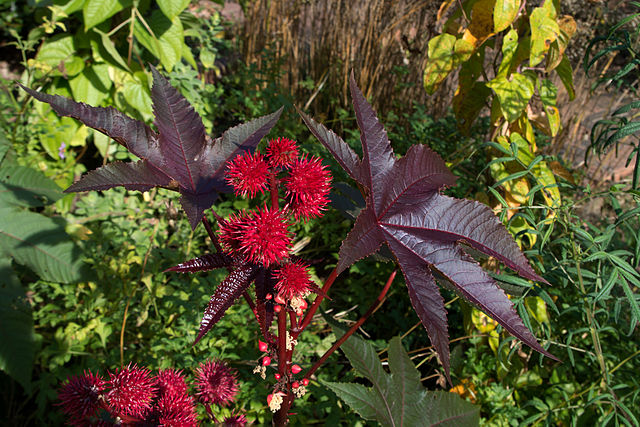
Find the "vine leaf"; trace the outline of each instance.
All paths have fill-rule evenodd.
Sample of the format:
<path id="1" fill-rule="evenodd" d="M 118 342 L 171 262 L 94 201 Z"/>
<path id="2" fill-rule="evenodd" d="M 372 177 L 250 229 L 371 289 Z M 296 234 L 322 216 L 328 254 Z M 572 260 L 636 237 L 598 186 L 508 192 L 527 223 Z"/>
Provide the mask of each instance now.
<path id="1" fill-rule="evenodd" d="M 202 120 L 189 103 L 156 69 L 152 67 L 153 83 L 151 94 L 157 132 L 142 122 L 131 118 L 111 107 L 93 107 L 64 97 L 45 94 L 20 85 L 26 91 L 35 98 L 50 105 L 58 115 L 71 117 L 112 138 L 143 160 L 129 163 L 114 162 L 86 174 L 64 192 L 103 190 L 119 186 L 132 190 L 146 191 L 154 187 L 161 187 L 179 191 L 182 196 L 180 201 L 193 229 L 199 223 L 205 210 L 211 207 L 221 192 L 230 192 L 232 188 L 224 181 L 225 167 L 228 160 L 243 152 L 255 150 L 259 142 L 275 124 L 283 109 L 229 129 L 215 140 L 207 136 Z"/>
<path id="2" fill-rule="evenodd" d="M 360 213 L 351 231 L 341 245 L 337 267 L 339 274 L 357 261 L 376 252 L 385 243 L 391 250 L 403 272 L 413 306 L 427 331 L 448 377 L 449 373 L 448 331 L 444 303 L 430 270 L 446 278 L 453 290 L 496 320 L 509 332 L 534 349 L 549 357 L 556 359 L 540 345 L 518 316 L 507 296 L 478 264 L 459 247 L 460 242 L 466 243 L 475 249 L 496 258 L 525 278 L 546 283 L 531 267 L 512 237 L 489 208 L 478 202 L 448 197 L 441 194 L 439 190 L 455 184 L 456 179 L 439 156 L 425 146 L 413 146 L 400 160 L 394 155 L 386 132 L 356 84 L 352 73 L 350 81 L 351 93 L 363 149 L 363 159 L 356 158 L 349 161 L 350 175 L 358 180 L 363 187 L 366 206 Z M 313 134 L 333 153 L 344 153 L 336 148 L 335 139 L 330 132 L 313 123 Z"/>

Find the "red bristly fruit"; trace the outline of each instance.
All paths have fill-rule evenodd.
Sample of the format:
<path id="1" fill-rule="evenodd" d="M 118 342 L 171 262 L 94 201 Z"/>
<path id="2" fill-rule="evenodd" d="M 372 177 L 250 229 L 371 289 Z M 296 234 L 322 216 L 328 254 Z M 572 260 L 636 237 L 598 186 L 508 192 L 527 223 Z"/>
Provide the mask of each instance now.
<path id="1" fill-rule="evenodd" d="M 222 361 L 208 361 L 204 363 L 201 363 L 196 372 L 197 389 L 197 394 L 200 402 L 207 404 L 215 404 L 225 406 L 234 400 L 237 393 L 238 389 L 235 373 L 231 370 Z"/>
<path id="2" fill-rule="evenodd" d="M 70 377 L 63 385 L 59 392 L 58 397 L 64 413 L 69 416 L 68 421 L 72 424 L 81 424 L 85 418 L 94 415 L 100 406 L 100 396 L 103 392 L 105 388 L 105 381 L 98 375 L 85 371 L 83 375 Z"/>
<path id="3" fill-rule="evenodd" d="M 269 170 L 269 166 L 265 160 L 263 155 L 259 153 L 253 154 L 246 152 L 244 154 L 237 156 L 232 160 L 228 162 L 228 170 L 226 176 L 226 180 L 234 189 L 235 195 L 245 197 L 248 193 L 252 199 L 258 193 L 263 193 L 267 187 Z"/>
<path id="4" fill-rule="evenodd" d="M 311 282 L 309 271 L 307 266 L 303 263 L 299 261 L 283 264 L 280 268 L 273 271 L 273 277 L 277 280 L 275 288 L 278 293 L 276 299 L 278 302 L 278 297 L 287 301 L 291 300 L 294 297 L 304 297 L 308 293 Z"/>
<path id="5" fill-rule="evenodd" d="M 110 379 L 107 383 L 110 390 L 106 395 L 106 401 L 116 416 L 129 416 L 141 418 L 151 409 L 152 401 L 156 394 L 155 381 L 150 375 L 150 371 L 145 368 L 140 368 L 135 365 L 129 365 L 113 374 L 109 373 Z"/>
<path id="6" fill-rule="evenodd" d="M 281 137 L 276 139 L 272 139 L 266 149 L 266 153 L 268 160 L 270 166 L 276 168 L 286 168 L 290 167 L 298 156 L 298 148 L 295 141 L 289 139 L 284 137 Z"/>

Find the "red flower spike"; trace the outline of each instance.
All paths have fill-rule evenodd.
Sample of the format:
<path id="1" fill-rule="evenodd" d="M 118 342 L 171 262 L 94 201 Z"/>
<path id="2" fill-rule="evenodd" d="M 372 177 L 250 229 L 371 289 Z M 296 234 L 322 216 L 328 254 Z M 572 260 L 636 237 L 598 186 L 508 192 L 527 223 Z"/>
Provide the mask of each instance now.
<path id="1" fill-rule="evenodd" d="M 278 210 L 271 210 L 264 206 L 257 211 L 251 212 L 241 224 L 240 237 L 240 247 L 239 251 L 244 255 L 247 260 L 268 266 L 288 256 L 291 245 L 291 237 L 288 231 L 288 222 L 282 211 Z"/>
<path id="2" fill-rule="evenodd" d="M 309 384 L 309 379 L 305 378 L 302 381 L 302 382 L 304 386 L 308 386 Z"/>
<path id="3" fill-rule="evenodd" d="M 271 357 L 267 356 L 265 356 L 262 360 L 262 365 L 265 366 L 269 366 L 271 363 Z"/>
<path id="4" fill-rule="evenodd" d="M 280 267 L 280 269 L 274 270 L 273 275 L 276 280 L 275 288 L 278 293 L 278 297 L 283 298 L 288 301 L 295 297 L 303 298 L 306 293 L 308 293 L 312 284 L 307 266 L 303 263 L 298 261 L 285 264 Z"/>
<path id="5" fill-rule="evenodd" d="M 167 396 L 179 396 L 186 395 L 188 392 L 187 384 L 181 370 L 165 369 L 159 371 L 156 377 L 156 385 L 158 388 L 158 394 L 160 397 Z"/>
<path id="6" fill-rule="evenodd" d="M 93 415 L 100 406 L 100 396 L 105 388 L 105 381 L 98 375 L 85 371 L 83 375 L 69 377 L 59 391 L 58 396 L 62 410 L 69 418 L 70 424 L 81 424 L 85 418 Z"/>
<path id="7" fill-rule="evenodd" d="M 302 369 L 299 365 L 295 364 L 291 366 L 291 371 L 293 374 L 297 374 L 302 371 Z"/>
<path id="8" fill-rule="evenodd" d="M 274 376 L 276 380 L 280 380 L 281 376 L 279 373 L 276 373 Z"/>
<path id="9" fill-rule="evenodd" d="M 110 390 L 106 395 L 106 399 L 115 416 L 127 416 L 143 418 L 147 412 L 151 409 L 152 401 L 156 394 L 155 381 L 150 375 L 150 370 L 143 368 L 139 368 L 135 365 L 129 365 L 113 374 L 109 373 L 110 379 L 107 383 Z"/>
<path id="10" fill-rule="evenodd" d="M 328 197 L 331 186 L 331 175 L 319 158 L 315 157 L 308 158 L 305 156 L 295 161 L 291 168 L 290 175 L 283 179 L 286 189 L 286 194 L 289 199 L 289 207 L 296 219 L 304 218 L 306 220 L 312 217 L 321 216 L 323 211 L 329 203 Z"/>
<path id="11" fill-rule="evenodd" d="M 261 342 L 263 341 L 259 340 L 259 350 L 262 352 L 266 352 L 268 349 L 268 344 L 265 342 Z"/>
<path id="12" fill-rule="evenodd" d="M 294 382 L 291 384 L 292 388 L 296 389 L 299 388 L 300 385 L 299 384 L 296 380 L 295 382 Z"/>
<path id="13" fill-rule="evenodd" d="M 298 156 L 298 148 L 296 142 L 285 137 L 281 137 L 276 139 L 272 139 L 266 149 L 269 165 L 275 168 L 286 168 L 290 167 Z"/>
<path id="14" fill-rule="evenodd" d="M 269 166 L 262 155 L 258 153 L 253 154 L 246 152 L 241 155 L 236 156 L 234 159 L 228 162 L 228 169 L 226 177 L 227 182 L 233 187 L 236 196 L 245 196 L 248 194 L 253 198 L 258 193 L 263 193 L 267 187 L 269 170 Z"/>
<path id="15" fill-rule="evenodd" d="M 206 404 L 215 404 L 225 406 L 233 401 L 238 391 L 237 383 L 235 373 L 230 369 L 222 361 L 209 361 L 200 364 L 200 366 L 196 371 L 196 378 L 197 384 L 196 388 L 199 401 Z"/>

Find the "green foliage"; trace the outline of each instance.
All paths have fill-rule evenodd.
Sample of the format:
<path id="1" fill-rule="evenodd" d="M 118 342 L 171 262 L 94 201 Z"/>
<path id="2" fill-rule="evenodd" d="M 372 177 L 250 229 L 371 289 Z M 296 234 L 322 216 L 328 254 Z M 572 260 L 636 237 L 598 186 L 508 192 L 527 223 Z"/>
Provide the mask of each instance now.
<path id="1" fill-rule="evenodd" d="M 468 426 L 476 426 L 479 420 L 477 408 L 452 393 L 426 391 L 420 381 L 420 375 L 405 351 L 399 337 L 392 338 L 388 346 L 390 374 L 386 373 L 372 344 L 353 334 L 341 347 L 357 373 L 371 382 L 372 387 L 366 387 L 361 384 L 353 383 L 323 382 L 362 417 L 369 420 L 377 420 L 382 426 L 423 425 L 454 425 L 451 419 L 455 418 L 455 425 Z M 337 335 L 342 335 L 345 331 L 334 322 L 329 322 Z"/>
<path id="2" fill-rule="evenodd" d="M 640 12 L 628 16 L 610 29 L 606 36 L 595 37 L 589 44 L 584 59 L 584 68 L 587 73 L 595 67 L 599 60 L 614 55 L 623 58 L 624 62 L 619 68 L 599 76 L 593 85 L 592 89 L 605 85 L 614 88 L 619 93 L 624 89 L 628 89 L 636 98 L 638 94 L 633 78 L 640 69 L 640 60 L 638 56 L 640 28 L 635 22 L 640 16 Z M 613 146 L 616 148 L 630 136 L 638 139 L 640 130 L 640 121 L 636 120 L 640 106 L 640 101 L 636 100 L 627 103 L 613 112 L 609 118 L 598 120 L 592 128 L 591 135 L 591 144 L 584 157 L 587 162 L 590 150 L 601 156 Z M 640 188 L 640 142 L 636 142 L 635 146 L 628 156 L 625 167 L 635 158 L 632 186 L 635 190 Z M 630 2 L 635 8 L 640 8 L 640 2 Z M 594 52 L 596 47 L 600 49 Z"/>

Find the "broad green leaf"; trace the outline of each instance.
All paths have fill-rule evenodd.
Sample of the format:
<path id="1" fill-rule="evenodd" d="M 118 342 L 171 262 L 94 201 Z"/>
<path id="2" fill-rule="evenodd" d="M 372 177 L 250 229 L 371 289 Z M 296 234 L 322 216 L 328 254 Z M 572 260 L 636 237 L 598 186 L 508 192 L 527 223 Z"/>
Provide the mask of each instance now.
<path id="1" fill-rule="evenodd" d="M 85 68 L 81 73 L 69 81 L 73 97 L 76 101 L 83 102 L 95 106 L 99 106 L 108 95 L 112 84 L 108 72 L 108 64 L 95 64 L 90 67 Z"/>
<path id="2" fill-rule="evenodd" d="M 450 427 L 477 427 L 480 423 L 480 419 L 479 408 L 469 402 L 465 401 L 458 394 L 441 391 L 429 391 L 419 405 L 418 413 L 422 414 L 422 419 L 419 425 L 427 426 Z"/>
<path id="3" fill-rule="evenodd" d="M 478 0 L 473 3 L 471 14 L 471 21 L 463 34 L 462 39 L 470 44 L 473 48 L 477 48 L 495 33 L 493 31 L 494 24 L 492 18 L 496 0 Z"/>
<path id="4" fill-rule="evenodd" d="M 486 106 L 486 102 L 491 94 L 491 90 L 482 82 L 477 81 L 467 90 L 463 91 L 460 89 L 453 98 L 452 105 L 457 121 L 458 126 L 463 132 L 468 133 L 475 119 L 479 116 L 482 109 Z"/>
<path id="5" fill-rule="evenodd" d="M 519 0 L 496 0 L 493 13 L 494 29 L 495 33 L 502 31 L 510 26 L 517 16 L 521 1 Z"/>
<path id="6" fill-rule="evenodd" d="M 385 404 L 381 399 L 380 396 L 371 389 L 360 384 L 350 383 L 345 383 L 329 382 L 323 381 L 322 383 L 332 390 L 337 396 L 345 402 L 356 412 L 363 418 L 369 420 L 377 420 L 383 425 L 392 425 L 386 409 Z"/>
<path id="7" fill-rule="evenodd" d="M 38 137 L 41 144 L 47 153 L 54 159 L 60 160 L 60 151 L 65 148 L 61 145 L 64 143 L 66 147 L 73 146 L 79 146 L 83 145 L 88 132 L 86 128 L 72 119 L 68 118 L 59 118 L 51 111 L 41 125 L 43 127 L 42 131 L 38 133 Z"/>
<path id="8" fill-rule="evenodd" d="M 100 37 L 101 41 L 101 46 L 105 49 L 108 54 L 114 61 L 114 65 L 118 65 L 125 70 L 131 72 L 129 66 L 116 49 L 114 44 L 111 40 L 107 34 L 101 31 L 97 28 L 93 28 L 93 31 L 97 33 Z"/>
<path id="9" fill-rule="evenodd" d="M 104 21 L 123 9 L 131 1 L 123 0 L 86 0 L 83 9 L 83 18 L 86 31 Z"/>
<path id="10" fill-rule="evenodd" d="M 560 115 L 556 103 L 558 88 L 548 79 L 544 79 L 542 80 L 538 80 L 538 91 L 548 120 L 551 136 L 556 136 L 561 126 Z"/>
<path id="11" fill-rule="evenodd" d="M 573 73 L 571 65 L 565 54 L 563 58 L 559 64 L 555 69 L 567 91 L 569 95 L 569 99 L 572 100 L 575 98 L 575 92 L 573 82 Z"/>
<path id="12" fill-rule="evenodd" d="M 167 18 L 172 19 L 178 16 L 188 5 L 191 0 L 158 0 L 158 4 L 163 13 Z"/>
<path id="13" fill-rule="evenodd" d="M 29 207 L 40 207 L 53 203 L 63 196 L 61 189 L 51 180 L 38 171 L 28 167 L 16 165 L 4 166 L 0 168 L 0 202 L 5 206 L 11 205 Z"/>
<path id="14" fill-rule="evenodd" d="M 530 66 L 535 66 L 541 62 L 546 52 L 550 49 L 551 43 L 555 41 L 560 31 L 559 25 L 556 21 L 556 12 L 552 1 L 545 1 L 544 5 L 533 10 L 530 16 L 531 36 Z"/>
<path id="15" fill-rule="evenodd" d="M 171 71 L 174 66 L 182 58 L 183 34 L 183 28 L 179 17 L 175 17 L 171 20 L 159 11 L 155 11 L 148 23 L 154 34 L 150 34 L 140 21 L 135 23 L 134 30 L 134 34 L 137 40 L 155 56 L 160 59 L 162 65 L 167 71 Z"/>
<path id="16" fill-rule="evenodd" d="M 71 35 L 61 35 L 52 37 L 43 44 L 35 59 L 35 66 L 54 76 L 59 76 L 64 75 L 69 76 L 74 76 L 82 71 L 85 65 L 82 57 L 77 54 L 76 39 Z"/>
<path id="17" fill-rule="evenodd" d="M 513 63 L 518 46 L 518 34 L 516 30 L 512 29 L 504 36 L 503 40 L 502 51 L 503 57 L 498 70 L 497 77 L 508 77 L 508 76 L 513 68 Z"/>
<path id="18" fill-rule="evenodd" d="M 516 73 L 511 75 L 511 81 L 506 77 L 497 77 L 489 82 L 487 86 L 494 90 L 498 98 L 504 118 L 510 123 L 515 121 L 521 116 L 534 93 L 534 83 L 526 76 L 522 74 Z"/>
<path id="19" fill-rule="evenodd" d="M 1 167 L 6 155 L 9 151 L 11 147 L 11 145 L 6 136 L 3 132 L 0 132 L 0 167 Z"/>
<path id="20" fill-rule="evenodd" d="M 119 92 L 124 96 L 127 103 L 141 114 L 144 119 L 148 120 L 153 117 L 152 103 L 149 88 L 144 73 L 138 72 L 131 76 L 127 76 L 126 80 L 124 81 L 122 91 Z"/>
<path id="21" fill-rule="evenodd" d="M 28 395 L 31 391 L 31 380 L 35 351 L 35 342 L 31 309 L 22 286 L 12 270 L 10 257 L 0 249 L 0 370 L 5 372 L 22 386 Z"/>
<path id="22" fill-rule="evenodd" d="M 439 85 L 455 67 L 454 54 L 454 48 L 456 41 L 456 37 L 450 34 L 445 33 L 431 39 L 428 44 L 428 58 L 424 73 L 424 86 L 428 94 L 433 94 Z"/>
<path id="23" fill-rule="evenodd" d="M 65 232 L 65 225 L 62 221 L 53 219 L 32 212 L 4 207 L 0 207 L 0 248 L 18 263 L 27 266 L 40 276 L 44 280 L 67 283 L 83 279 L 83 268 L 82 255 L 80 249 L 73 243 Z"/>
<path id="24" fill-rule="evenodd" d="M 64 4 L 60 6 L 59 5 L 61 11 L 69 15 L 73 13 L 82 9 L 86 0 L 71 0 Z"/>

